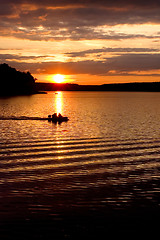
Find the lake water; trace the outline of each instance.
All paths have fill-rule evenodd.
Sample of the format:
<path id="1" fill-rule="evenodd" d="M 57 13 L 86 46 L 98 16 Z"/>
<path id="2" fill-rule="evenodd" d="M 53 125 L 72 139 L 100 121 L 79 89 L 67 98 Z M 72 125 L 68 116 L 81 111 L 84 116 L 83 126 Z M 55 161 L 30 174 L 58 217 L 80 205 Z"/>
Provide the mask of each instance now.
<path id="1" fill-rule="evenodd" d="M 0 148 L 0 216 L 3 240 L 8 235 L 7 228 L 11 229 L 10 236 L 30 236 L 28 231 L 34 230 L 33 236 L 43 237 L 48 236 L 67 239 L 76 239 L 77 235 L 89 235 L 101 232 L 103 234 L 116 226 L 119 231 L 128 229 L 133 230 L 133 224 L 140 229 L 144 229 L 147 222 L 156 224 L 156 216 L 159 212 L 160 198 L 160 93 L 112 92 L 57 92 L 50 92 L 46 94 L 41 94 L 0 99 L 0 127 L 1 131 Z M 55 112 L 59 112 L 63 115 L 68 117 L 70 121 L 57 124 L 41 120 L 34 120 L 34 117 L 45 117 Z M 28 116 L 30 120 L 22 120 L 22 116 Z"/>

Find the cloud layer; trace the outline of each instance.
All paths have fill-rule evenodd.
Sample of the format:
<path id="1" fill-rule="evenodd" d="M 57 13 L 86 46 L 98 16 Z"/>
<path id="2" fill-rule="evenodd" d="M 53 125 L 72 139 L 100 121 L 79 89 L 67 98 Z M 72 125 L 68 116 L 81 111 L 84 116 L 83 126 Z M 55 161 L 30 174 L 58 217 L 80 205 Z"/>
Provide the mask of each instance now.
<path id="1" fill-rule="evenodd" d="M 1 5 L 0 12 L 0 34 L 4 36 L 14 36 L 18 38 L 36 40 L 61 40 L 70 39 L 74 40 L 87 39 L 118 39 L 144 37 L 152 37 L 142 34 L 128 34 L 118 33 L 106 30 L 105 32 L 105 26 L 113 26 L 121 24 L 140 24 L 153 23 L 160 24 L 160 5 L 159 1 L 127 1 L 123 0 L 111 1 L 70 1 L 39 1 L 35 0 L 31 1 L 16 0 L 8 0 L 6 1 L 0 0 Z M 158 33 L 156 37 L 160 37 Z M 102 30 L 101 27 L 104 27 Z"/>
<path id="2" fill-rule="evenodd" d="M 159 76 L 160 68 L 160 47 L 158 47 L 160 39 L 160 0 L 137 0 L 133 1 L 127 0 L 75 0 L 31 0 L 0 0 L 0 36 L 3 37 L 22 40 L 28 40 L 31 42 L 55 42 L 57 43 L 71 41 L 69 50 L 67 46 L 62 55 L 66 60 L 57 60 L 55 52 L 50 54 L 47 51 L 46 55 L 43 50 L 37 54 L 26 52 L 19 54 L 10 47 L 1 47 L 0 61 L 5 62 L 13 66 L 22 70 L 28 70 L 34 73 L 53 74 L 59 72 L 66 74 L 85 74 L 101 76 Z M 77 46 L 76 50 L 72 48 L 72 42 L 76 42 Z M 92 45 L 94 40 L 95 46 Z"/>
<path id="3" fill-rule="evenodd" d="M 129 54 L 124 54 L 105 59 L 105 61 L 98 61 L 88 60 L 80 61 L 72 62 L 74 61 L 68 62 L 48 62 L 34 63 L 30 63 L 22 62 L 23 70 L 29 69 L 32 73 L 38 73 L 39 69 L 41 69 L 41 72 L 48 74 L 56 74 L 58 70 L 63 74 L 88 74 L 92 75 L 113 76 L 120 76 L 118 75 L 125 76 L 133 75 L 131 76 L 143 75 L 139 72 L 147 71 L 160 70 L 160 54 L 139 54 L 127 53 Z M 13 66 L 19 66 L 22 64 L 17 61 L 19 60 L 25 60 L 29 57 L 21 57 L 14 55 L 0 55 L 0 58 L 4 60 L 9 64 Z"/>

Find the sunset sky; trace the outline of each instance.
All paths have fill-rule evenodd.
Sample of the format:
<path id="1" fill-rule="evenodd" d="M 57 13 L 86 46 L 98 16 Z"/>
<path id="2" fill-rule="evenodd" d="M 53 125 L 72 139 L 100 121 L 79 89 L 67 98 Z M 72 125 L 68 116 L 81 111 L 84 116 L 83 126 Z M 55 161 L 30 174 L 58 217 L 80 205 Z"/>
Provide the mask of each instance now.
<path id="1" fill-rule="evenodd" d="M 54 74 L 62 74 L 65 82 L 69 82 L 81 84 L 102 84 L 107 83 L 160 81 L 160 0 L 154 0 L 77 0 L 0 0 L 0 63 L 6 63 L 18 70 L 25 71 L 30 71 L 33 76 L 37 78 L 39 82 L 54 82 Z"/>

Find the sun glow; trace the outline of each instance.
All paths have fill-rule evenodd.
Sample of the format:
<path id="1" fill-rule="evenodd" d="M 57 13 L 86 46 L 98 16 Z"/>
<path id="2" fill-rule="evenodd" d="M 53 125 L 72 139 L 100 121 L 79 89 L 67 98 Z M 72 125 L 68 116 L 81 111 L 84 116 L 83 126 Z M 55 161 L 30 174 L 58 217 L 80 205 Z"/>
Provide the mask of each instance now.
<path id="1" fill-rule="evenodd" d="M 58 74 L 57 74 L 53 76 L 53 81 L 56 83 L 62 83 L 66 80 L 65 79 L 64 75 Z"/>

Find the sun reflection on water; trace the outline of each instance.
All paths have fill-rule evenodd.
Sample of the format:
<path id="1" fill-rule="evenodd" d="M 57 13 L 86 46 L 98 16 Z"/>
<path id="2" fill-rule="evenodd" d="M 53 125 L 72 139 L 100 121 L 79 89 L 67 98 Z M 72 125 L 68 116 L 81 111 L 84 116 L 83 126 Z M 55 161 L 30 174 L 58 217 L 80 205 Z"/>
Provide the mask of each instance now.
<path id="1" fill-rule="evenodd" d="M 63 114 L 63 96 L 62 92 L 59 91 L 55 93 L 55 109 L 58 116 L 59 112 L 61 114 Z M 57 150 L 56 148 L 57 159 L 59 160 L 63 159 L 63 154 L 61 157 L 61 152 L 62 154 L 64 150 L 62 149 L 61 148 L 61 141 L 59 141 L 59 136 L 57 136 L 55 137 L 56 141 L 57 146 L 56 144 Z"/>
<path id="2" fill-rule="evenodd" d="M 63 106 L 62 105 L 63 100 L 62 97 L 62 92 L 56 92 L 56 96 L 55 101 L 56 110 L 57 114 L 62 113 Z"/>

